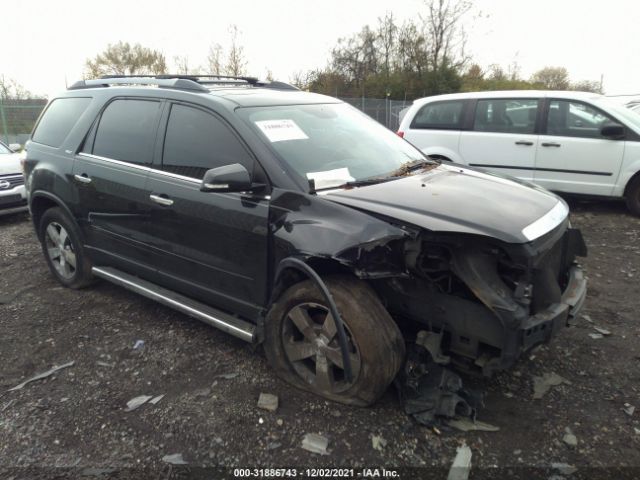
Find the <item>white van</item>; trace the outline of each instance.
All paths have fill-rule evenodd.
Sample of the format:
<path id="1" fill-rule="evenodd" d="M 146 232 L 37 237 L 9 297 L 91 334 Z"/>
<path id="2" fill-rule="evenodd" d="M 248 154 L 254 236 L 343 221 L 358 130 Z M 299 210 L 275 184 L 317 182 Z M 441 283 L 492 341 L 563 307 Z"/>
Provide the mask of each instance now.
<path id="1" fill-rule="evenodd" d="M 510 175 L 533 182 L 553 191 L 594 196 L 625 198 L 629 209 L 640 216 L 640 115 L 599 95 L 590 93 L 566 91 L 533 91 L 523 90 L 461 93 L 436 96 L 416 100 L 402 120 L 398 133 L 430 156 L 462 164 Z"/>

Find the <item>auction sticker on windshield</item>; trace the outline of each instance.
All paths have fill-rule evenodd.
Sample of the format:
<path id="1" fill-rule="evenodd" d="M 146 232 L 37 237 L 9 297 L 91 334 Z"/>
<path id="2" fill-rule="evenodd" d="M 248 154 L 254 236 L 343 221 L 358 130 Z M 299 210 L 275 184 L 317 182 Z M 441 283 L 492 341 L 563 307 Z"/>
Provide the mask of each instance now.
<path id="1" fill-rule="evenodd" d="M 272 143 L 274 142 L 283 141 L 304 139 L 308 139 L 308 137 L 294 121 L 290 119 L 282 119 L 276 120 L 255 121 L 256 124 Z"/>

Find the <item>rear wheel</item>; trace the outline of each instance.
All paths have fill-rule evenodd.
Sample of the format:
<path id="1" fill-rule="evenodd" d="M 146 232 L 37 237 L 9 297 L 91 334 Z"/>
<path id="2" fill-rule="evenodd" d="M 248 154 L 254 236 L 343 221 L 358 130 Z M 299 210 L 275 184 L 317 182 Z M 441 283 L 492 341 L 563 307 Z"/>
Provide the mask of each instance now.
<path id="1" fill-rule="evenodd" d="M 629 185 L 626 190 L 625 198 L 628 209 L 636 216 L 640 216 L 640 175 L 634 178 Z"/>
<path id="2" fill-rule="evenodd" d="M 311 281 L 305 281 L 290 287 L 270 310 L 265 327 L 265 350 L 268 360 L 282 378 L 293 385 L 342 403 L 365 406 L 379 398 L 393 380 L 404 360 L 405 348 L 404 341 L 398 328 L 369 285 L 362 281 L 344 276 L 334 276 L 325 280 L 345 325 L 349 355 L 353 377 L 350 382 L 346 379 L 335 321 L 321 293 Z"/>
<path id="3" fill-rule="evenodd" d="M 76 225 L 60 208 L 55 207 L 46 211 L 41 218 L 39 234 L 44 255 L 51 271 L 60 283 L 70 288 L 82 288 L 92 283 L 91 265 L 85 254 Z"/>

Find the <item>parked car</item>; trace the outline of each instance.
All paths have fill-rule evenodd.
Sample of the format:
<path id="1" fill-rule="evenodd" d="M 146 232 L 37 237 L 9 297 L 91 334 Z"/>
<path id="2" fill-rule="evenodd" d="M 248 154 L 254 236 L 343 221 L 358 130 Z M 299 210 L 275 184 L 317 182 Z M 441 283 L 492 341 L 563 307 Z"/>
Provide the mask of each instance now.
<path id="1" fill-rule="evenodd" d="M 333 400 L 359 405 L 371 404 L 387 388 L 404 362 L 405 342 L 414 342 L 417 331 L 433 334 L 433 345 L 458 367 L 488 374 L 508 367 L 534 345 L 547 341 L 581 309 L 587 284 L 575 257 L 587 254 L 580 232 L 569 225 L 567 204 L 553 194 L 532 185 L 434 161 L 362 113 L 334 98 L 303 92 L 285 84 L 245 78 L 196 77 L 126 78 L 83 80 L 48 103 L 28 143 L 25 164 L 29 202 L 34 225 L 52 274 L 67 288 L 90 286 L 94 277 L 103 278 L 197 318 L 249 342 L 261 343 L 274 370 L 290 383 Z"/>
<path id="2" fill-rule="evenodd" d="M 3 215 L 27 210 L 27 202 L 23 175 L 20 160 L 20 154 L 16 152 L 22 147 L 18 144 L 13 144 L 7 145 L 0 141 L 0 215 Z"/>
<path id="3" fill-rule="evenodd" d="M 603 96 L 590 93 L 555 91 L 504 91 L 500 92 L 478 92 L 435 96 L 416 100 L 401 123 L 398 133 L 426 154 L 440 159 L 511 175 L 535 183 L 553 191 L 602 197 L 624 198 L 631 212 L 640 216 L 640 117 Z"/>

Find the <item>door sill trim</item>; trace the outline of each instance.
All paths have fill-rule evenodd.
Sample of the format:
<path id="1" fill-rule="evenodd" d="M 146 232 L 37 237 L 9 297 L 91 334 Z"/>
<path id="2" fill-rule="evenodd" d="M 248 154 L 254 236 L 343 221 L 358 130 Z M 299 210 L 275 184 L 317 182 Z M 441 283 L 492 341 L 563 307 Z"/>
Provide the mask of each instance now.
<path id="1" fill-rule="evenodd" d="M 92 267 L 92 273 L 96 276 L 172 308 L 248 342 L 252 343 L 256 342 L 255 326 L 234 316 L 152 283 L 121 271 L 112 267 Z"/>

